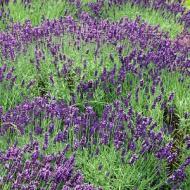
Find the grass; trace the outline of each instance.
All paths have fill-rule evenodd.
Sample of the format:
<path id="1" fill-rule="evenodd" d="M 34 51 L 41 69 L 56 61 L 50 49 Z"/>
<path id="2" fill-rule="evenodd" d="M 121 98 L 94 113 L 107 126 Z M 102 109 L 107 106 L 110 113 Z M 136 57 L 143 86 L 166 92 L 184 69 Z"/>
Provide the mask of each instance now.
<path id="1" fill-rule="evenodd" d="M 151 186 L 155 179 L 158 174 L 157 171 L 157 167 L 159 167 L 159 164 L 153 157 L 149 156 L 147 160 L 143 161 L 146 162 L 142 164 L 142 160 L 139 159 L 138 163 L 134 166 L 130 166 L 125 163 L 121 162 L 120 154 L 115 151 L 113 147 L 109 148 L 109 149 L 105 147 L 101 147 L 100 150 L 101 153 L 98 156 L 94 156 L 89 162 L 88 154 L 88 150 L 84 150 L 84 151 L 79 153 L 79 156 L 77 165 L 84 168 L 84 172 L 85 178 L 89 181 L 94 184 L 103 186 L 105 190 L 129 190 L 137 188 L 142 189 L 156 189 L 162 186 L 162 185 L 165 182 L 161 180 L 159 185 Z M 145 169 L 145 167 L 150 169 Z M 154 168 L 151 167 L 154 165 Z"/>
<path id="2" fill-rule="evenodd" d="M 185 0 L 184 3 L 185 6 L 189 9 L 190 9 L 190 1 L 189 0 Z"/>

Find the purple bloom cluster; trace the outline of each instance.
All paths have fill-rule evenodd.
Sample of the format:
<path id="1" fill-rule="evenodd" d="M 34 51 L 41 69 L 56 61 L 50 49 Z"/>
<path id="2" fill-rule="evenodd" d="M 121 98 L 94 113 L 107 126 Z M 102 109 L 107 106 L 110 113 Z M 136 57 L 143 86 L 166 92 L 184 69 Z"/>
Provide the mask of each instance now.
<path id="1" fill-rule="evenodd" d="M 67 189 L 74 189 L 76 190 L 81 189 L 92 190 L 99 189 L 84 183 L 83 174 L 75 169 L 75 155 L 71 156 L 67 158 L 66 154 L 69 150 L 68 144 L 63 151 L 55 154 L 43 154 L 42 150 L 40 150 L 39 145 L 37 141 L 34 141 L 29 144 L 27 144 L 22 148 L 18 148 L 16 145 L 7 149 L 6 152 L 0 154 L 1 168 L 5 169 L 4 176 L 2 176 L 1 187 L 9 183 L 11 189 L 34 189 L 43 188 L 45 189 L 49 187 L 53 190 L 58 188 Z M 25 158 L 26 153 L 28 155 L 28 159 Z"/>
<path id="2" fill-rule="evenodd" d="M 90 2 L 88 6 L 89 6 L 91 10 L 95 15 L 95 16 L 99 16 L 102 8 L 104 4 L 104 1 L 100 0 L 99 1 L 95 3 L 91 2 Z"/>
<path id="3" fill-rule="evenodd" d="M 142 5 L 153 8 L 154 9 L 164 9 L 171 12 L 176 14 L 177 13 L 183 13 L 185 9 L 181 4 L 182 2 L 181 0 L 172 2 L 168 2 L 167 0 L 160 0 L 156 1 L 156 0 L 151 1 L 147 0 L 133 0 L 135 1 L 131 1 L 135 4 Z"/>

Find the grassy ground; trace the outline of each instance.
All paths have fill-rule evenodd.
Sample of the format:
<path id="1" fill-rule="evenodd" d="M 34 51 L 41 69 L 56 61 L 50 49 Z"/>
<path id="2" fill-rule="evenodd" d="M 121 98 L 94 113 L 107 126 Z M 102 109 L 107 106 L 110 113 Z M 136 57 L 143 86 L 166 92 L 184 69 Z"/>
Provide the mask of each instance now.
<path id="1" fill-rule="evenodd" d="M 190 9 L 190 1 L 188 0 L 186 0 L 184 3 L 185 6 L 189 9 Z"/>

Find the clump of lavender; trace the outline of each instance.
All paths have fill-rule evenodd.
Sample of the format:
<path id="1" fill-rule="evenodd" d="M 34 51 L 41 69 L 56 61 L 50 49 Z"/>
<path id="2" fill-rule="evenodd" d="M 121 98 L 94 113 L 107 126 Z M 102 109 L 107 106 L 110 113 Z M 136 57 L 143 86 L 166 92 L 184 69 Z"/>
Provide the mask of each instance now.
<path id="1" fill-rule="evenodd" d="M 87 5 L 89 6 L 91 10 L 94 14 L 96 17 L 100 17 L 101 9 L 102 9 L 104 5 L 104 1 L 100 0 L 98 0 L 96 3 L 92 2 L 91 2 Z"/>
<path id="2" fill-rule="evenodd" d="M 67 145 L 62 152 L 46 155 L 48 154 L 43 154 L 39 147 L 38 141 L 34 141 L 34 142 L 30 144 L 26 144 L 23 148 L 18 148 L 17 146 L 9 147 L 5 152 L 0 154 L 0 164 L 1 168 L 4 168 L 4 173 L 2 177 L 1 185 L 2 189 L 7 183 L 11 189 L 35 189 L 42 188 L 47 189 L 45 188 L 51 187 L 51 189 L 63 188 L 64 189 L 80 189 L 84 187 L 84 189 L 90 189 L 94 190 L 99 189 L 92 186 L 93 185 L 88 185 L 84 183 L 84 178 L 81 172 L 75 169 L 75 155 L 73 155 L 68 158 L 66 156 L 67 151 L 69 150 Z M 26 153 L 28 158 L 25 158 Z"/>

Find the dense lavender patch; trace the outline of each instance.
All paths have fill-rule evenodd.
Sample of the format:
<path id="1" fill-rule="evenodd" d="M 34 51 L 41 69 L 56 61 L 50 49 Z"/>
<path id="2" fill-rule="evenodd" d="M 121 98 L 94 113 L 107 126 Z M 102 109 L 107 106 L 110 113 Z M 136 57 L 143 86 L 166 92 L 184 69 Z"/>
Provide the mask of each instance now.
<path id="1" fill-rule="evenodd" d="M 188 36 L 188 14 L 180 3 L 168 3 L 168 1 L 135 1 L 111 0 L 107 2 L 103 1 L 81 1 L 70 0 L 61 2 L 69 7 L 63 9 L 60 18 L 49 19 L 44 17 L 38 26 L 33 25 L 33 19 L 15 23 L 12 19 L 11 6 L 22 4 L 26 10 L 33 10 L 35 6 L 41 6 L 39 10 L 43 11 L 44 3 L 36 4 L 32 1 L 6 2 L 0 13 L 5 29 L 0 32 L 0 154 L 0 189 L 49 189 L 78 190 L 123 189 L 127 190 L 138 189 L 189 189 L 190 169 L 190 132 L 189 128 L 190 118 L 190 58 L 188 42 L 184 42 L 184 38 L 180 36 L 173 40 L 168 33 L 162 31 L 159 26 L 151 26 L 139 16 L 134 20 L 124 17 L 117 21 L 112 21 L 106 18 L 102 11 L 105 10 L 109 11 L 108 5 L 112 7 L 121 7 L 128 3 L 147 8 L 178 13 L 175 18 L 178 23 L 178 16 L 185 21 L 184 28 L 184 34 Z"/>

